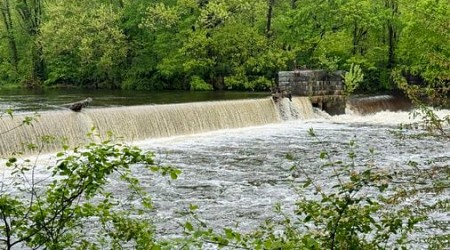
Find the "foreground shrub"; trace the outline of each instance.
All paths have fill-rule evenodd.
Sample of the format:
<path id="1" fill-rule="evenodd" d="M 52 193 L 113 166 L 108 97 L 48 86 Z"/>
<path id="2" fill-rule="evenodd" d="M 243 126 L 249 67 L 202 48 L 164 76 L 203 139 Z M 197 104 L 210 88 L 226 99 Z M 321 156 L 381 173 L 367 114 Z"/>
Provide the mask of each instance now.
<path id="1" fill-rule="evenodd" d="M 11 158 L 6 161 L 6 168 L 12 172 L 9 177 L 4 176 L 0 181 L 0 248 L 5 249 L 29 248 L 34 249 L 121 249 L 125 247 L 139 249 L 160 249 L 154 238 L 154 227 L 149 213 L 153 210 L 150 196 L 142 187 L 138 179 L 132 172 L 132 167 L 143 168 L 176 178 L 180 171 L 167 167 L 159 166 L 154 164 L 152 153 L 145 153 L 137 148 L 107 140 L 100 143 L 91 143 L 85 147 L 58 153 L 55 166 L 48 166 L 50 177 L 46 180 L 36 178 L 36 173 L 43 166 L 37 166 L 34 161 Z M 109 185 L 124 187 L 119 194 L 108 190 Z"/>

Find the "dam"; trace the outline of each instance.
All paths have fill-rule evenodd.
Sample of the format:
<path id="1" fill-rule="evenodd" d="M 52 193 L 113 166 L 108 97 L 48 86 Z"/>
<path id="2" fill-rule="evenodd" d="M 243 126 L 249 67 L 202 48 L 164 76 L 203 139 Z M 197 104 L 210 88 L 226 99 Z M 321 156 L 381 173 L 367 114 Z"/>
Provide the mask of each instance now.
<path id="1" fill-rule="evenodd" d="M 82 144 L 89 141 L 86 136 L 94 126 L 100 135 L 94 140 L 103 140 L 102 135 L 109 131 L 129 141 L 140 141 L 136 143 L 144 151 L 156 152 L 155 156 L 158 163 L 179 168 L 183 172 L 176 181 L 169 181 L 165 178 L 157 178 L 145 168 L 134 166 L 133 171 L 142 181 L 143 187 L 152 194 L 155 210 L 151 215 L 157 237 L 164 239 L 179 237 L 184 232 L 180 225 L 185 219 L 180 211 L 187 211 L 192 204 L 198 205 L 200 217 L 217 231 L 236 226 L 243 232 L 257 231 L 266 220 L 279 217 L 273 211 L 274 206 L 281 203 L 286 214 L 294 213 L 299 196 L 298 190 L 293 185 L 304 185 L 306 178 L 291 170 L 294 163 L 328 192 L 335 183 L 335 172 L 318 159 L 323 145 L 336 157 L 347 156 L 350 139 L 357 144 L 358 164 L 373 164 L 380 170 L 397 174 L 396 183 L 412 188 L 424 187 L 423 192 L 414 193 L 410 199 L 400 200 L 402 206 L 415 205 L 431 217 L 419 225 L 418 231 L 409 235 L 413 249 L 428 248 L 426 243 L 432 235 L 425 233 L 432 231 L 445 236 L 449 230 L 439 231 L 433 223 L 442 221 L 442 225 L 448 225 L 449 217 L 444 207 L 429 211 L 430 205 L 448 201 L 449 189 L 444 189 L 438 193 L 429 190 L 435 181 L 447 181 L 446 171 L 450 162 L 448 151 L 449 141 L 442 138 L 399 139 L 386 132 L 396 128 L 399 123 L 407 123 L 411 119 L 409 112 L 399 111 L 399 100 L 393 96 L 385 95 L 373 97 L 354 97 L 347 103 L 350 113 L 331 116 L 316 108 L 308 97 L 292 97 L 292 101 L 284 98 L 278 102 L 269 97 L 257 99 L 184 103 L 183 104 L 146 105 L 123 107 L 87 108 L 78 113 L 58 110 L 41 113 L 31 125 L 18 126 L 28 114 L 15 115 L 13 119 L 7 116 L 2 116 L 0 131 L 12 130 L 8 133 L 0 134 L 2 153 L 23 149 L 19 142 L 39 141 L 38 136 L 55 135 L 65 137 L 65 141 L 46 143 L 47 151 L 60 150 L 60 143 Z M 52 176 L 49 160 L 41 156 L 43 164 L 37 166 L 33 174 L 38 182 L 51 180 Z M 106 189 L 122 195 L 123 190 L 118 176 L 111 176 L 111 180 Z M 307 135 L 312 128 L 324 142 L 318 144 L 316 138 Z M 101 234 L 101 228 L 89 228 L 89 234 Z M 8 183 L 8 168 L 3 168 L 4 183 Z M 450 110 L 442 110 L 437 113 L 441 116 L 450 115 Z M 315 199 L 314 191 L 307 191 L 307 199 Z M 418 163 L 416 172 L 409 164 L 412 160 Z M 287 153 L 296 156 L 294 161 L 285 157 Z M 412 174 L 420 174 L 420 184 Z M 17 187 L 5 185 L 7 192 Z M 392 212 L 392 207 L 387 205 L 386 212 Z"/>
<path id="2" fill-rule="evenodd" d="M 137 141 L 152 138 L 167 137 L 200 133 L 217 130 L 255 126 L 280 122 L 293 119 L 306 119 L 314 117 L 314 112 L 310 100 L 304 97 L 297 97 L 290 101 L 284 100 L 278 104 L 268 97 L 266 98 L 223 101 L 216 101 L 158 105 L 145 105 L 99 108 L 87 108 L 79 112 L 73 112 L 69 110 L 48 111 L 41 113 L 37 116 L 20 114 L 11 117 L 5 116 L 0 119 L 0 130 L 1 134 L 0 155 L 4 157 L 16 152 L 31 154 L 39 152 L 51 152 L 62 149 L 62 144 L 72 147 L 88 143 L 91 139 L 87 135 L 95 129 L 94 134 L 99 134 L 92 139 L 99 141 L 106 139 L 108 133 L 112 133 L 116 138 L 122 138 L 127 141 Z M 30 124 L 23 123 L 29 116 L 33 119 Z"/>
<path id="3" fill-rule="evenodd" d="M 61 150 L 64 145 L 71 147 L 80 146 L 93 141 L 98 142 L 107 139 L 109 133 L 122 141 L 131 142 L 157 138 L 196 134 L 219 130 L 240 128 L 277 123 L 294 120 L 310 120 L 337 114 L 332 109 L 333 99 L 327 98 L 322 107 L 318 107 L 311 97 L 301 96 L 294 96 L 290 99 L 284 98 L 277 101 L 268 96 L 263 98 L 182 103 L 150 105 L 140 105 L 113 107 L 88 107 L 77 113 L 67 110 L 44 111 L 36 115 L 31 113 L 26 114 L 21 113 L 11 116 L 3 115 L 0 120 L 0 157 L 6 157 L 15 153 L 31 154 L 53 152 Z M 363 115 L 386 110 L 397 111 L 411 109 L 410 101 L 391 96 L 385 95 L 373 97 L 357 97 L 349 98 L 344 105 L 338 97 L 339 109 L 344 109 L 346 113 Z"/>

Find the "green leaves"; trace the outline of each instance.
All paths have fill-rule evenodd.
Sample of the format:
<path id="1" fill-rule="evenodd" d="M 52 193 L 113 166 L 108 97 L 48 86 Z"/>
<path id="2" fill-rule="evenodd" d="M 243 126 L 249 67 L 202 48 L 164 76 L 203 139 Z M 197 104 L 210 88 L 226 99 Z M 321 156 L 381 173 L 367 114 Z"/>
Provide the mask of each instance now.
<path id="1" fill-rule="evenodd" d="M 17 161 L 17 158 L 13 157 L 11 157 L 11 159 L 10 157 L 6 163 L 6 166 L 9 167 L 10 167 L 14 166 Z"/>
<path id="2" fill-rule="evenodd" d="M 44 52 L 51 72 L 47 80 L 47 84 L 53 84 L 63 80 L 87 82 L 88 79 L 94 82 L 104 81 L 108 81 L 113 85 L 115 80 L 120 74 L 118 66 L 124 61 L 128 49 L 123 31 L 119 26 L 121 15 L 114 10 L 109 4 L 84 1 L 52 1 L 46 7 L 48 19 L 42 25 L 40 30 L 41 34 L 41 42 L 44 47 Z"/>
<path id="3" fill-rule="evenodd" d="M 293 69 L 300 66 L 330 70 L 346 70 L 353 64 L 359 64 L 366 75 L 359 88 L 370 91 L 393 87 L 391 83 L 392 69 L 423 78 L 430 87 L 446 87 L 450 77 L 449 62 L 448 28 L 450 8 L 447 0 L 377 0 L 318 1 L 312 0 L 294 1 L 238 0 L 225 1 L 221 0 L 199 1 L 192 0 L 150 1 L 91 1 L 55 0 L 47 2 L 37 1 L 10 1 L 5 1 L 3 27 L 5 38 L 5 48 L 0 51 L 2 58 L 0 70 L 6 83 L 29 80 L 32 87 L 41 79 L 49 85 L 64 84 L 81 85 L 85 87 L 115 87 L 145 89 L 217 89 L 221 88 L 255 90 L 266 90 L 273 84 L 277 71 Z M 190 81 L 196 75 L 207 85 L 196 85 L 202 81 Z M 32 79 L 24 79 L 23 75 L 32 75 Z"/>
<path id="4" fill-rule="evenodd" d="M 193 225 L 189 222 L 186 222 L 184 226 L 185 230 L 189 231 L 190 232 L 194 231 Z"/>
<path id="5" fill-rule="evenodd" d="M 212 86 L 207 83 L 201 78 L 197 76 L 193 76 L 190 83 L 190 90 L 198 90 L 202 91 L 207 90 L 212 90 L 213 88 Z"/>
<path id="6" fill-rule="evenodd" d="M 347 72 L 343 75 L 345 87 L 344 91 L 346 95 L 351 95 L 354 91 L 357 87 L 358 89 L 359 84 L 363 82 L 364 77 L 364 73 L 362 71 L 360 66 L 352 63 L 348 72 Z"/>
<path id="7" fill-rule="evenodd" d="M 168 166 L 146 166 L 152 171 L 161 173 L 162 176 L 170 176 L 173 180 L 177 179 L 179 174 L 181 174 L 181 170 Z"/>
<path id="8" fill-rule="evenodd" d="M 154 228 L 151 220 L 148 216 L 153 209 L 150 195 L 141 185 L 139 179 L 132 174 L 131 168 L 149 168 L 175 180 L 181 172 L 171 167 L 159 166 L 154 165 L 153 156 L 151 152 L 146 153 L 138 148 L 116 143 L 107 140 L 102 143 L 90 143 L 86 147 L 58 153 L 55 167 L 50 168 L 52 172 L 51 181 L 45 186 L 38 185 L 39 181 L 34 178 L 29 179 L 27 176 L 34 173 L 36 166 L 29 166 L 30 161 L 21 161 L 13 157 L 7 160 L 6 165 L 14 168 L 12 175 L 27 182 L 13 185 L 32 198 L 24 199 L 22 194 L 6 193 L 0 195 L 0 243 L 9 246 L 17 245 L 24 247 L 37 248 L 42 246 L 52 249 L 74 248 L 78 246 L 83 246 L 91 249 L 106 248 L 110 249 L 121 248 L 126 245 L 133 245 L 137 249 L 160 249 L 154 238 Z M 107 191 L 109 185 L 120 185 L 125 197 L 115 198 L 117 194 Z M 86 230 L 96 232 L 93 237 L 85 234 Z"/>
<path id="9" fill-rule="evenodd" d="M 168 28 L 172 27 L 177 23 L 180 18 L 179 11 L 176 7 L 171 7 L 161 2 L 150 6 L 147 9 L 146 17 L 143 21 L 141 25 L 143 27 L 148 28 L 154 31 L 161 27 Z"/>
<path id="10" fill-rule="evenodd" d="M 436 1 L 422 0 L 412 2 L 408 1 L 402 1 L 401 10 L 403 14 L 400 17 L 402 25 L 402 37 L 398 44 L 398 53 L 400 60 L 393 73 L 394 80 L 399 88 L 403 89 L 413 101 L 420 105 L 427 96 L 426 103 L 437 106 L 448 105 L 448 97 L 450 77 L 450 46 L 448 42 L 450 38 L 448 27 L 450 23 L 450 6 L 448 1 L 442 0 Z"/>

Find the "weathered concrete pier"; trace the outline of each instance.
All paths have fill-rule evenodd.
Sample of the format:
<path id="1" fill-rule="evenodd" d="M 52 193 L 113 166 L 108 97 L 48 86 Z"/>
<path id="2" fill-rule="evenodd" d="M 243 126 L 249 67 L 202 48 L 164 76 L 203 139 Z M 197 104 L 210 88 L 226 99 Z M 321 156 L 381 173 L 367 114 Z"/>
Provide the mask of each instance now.
<path id="1" fill-rule="evenodd" d="M 282 97 L 297 96 L 305 96 L 309 97 L 313 106 L 321 109 L 332 115 L 345 113 L 345 104 L 344 85 L 341 71 L 333 72 L 329 72 L 322 70 L 295 70 L 293 71 L 280 71 L 278 74 L 278 86 L 277 93 L 274 94 L 274 99 Z"/>

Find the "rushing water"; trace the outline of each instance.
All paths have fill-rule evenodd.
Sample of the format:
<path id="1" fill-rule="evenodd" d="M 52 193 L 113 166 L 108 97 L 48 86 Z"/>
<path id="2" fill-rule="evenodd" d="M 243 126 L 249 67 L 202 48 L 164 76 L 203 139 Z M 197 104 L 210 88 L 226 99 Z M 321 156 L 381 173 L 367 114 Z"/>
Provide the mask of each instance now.
<path id="1" fill-rule="evenodd" d="M 305 182 L 305 176 L 289 171 L 293 164 L 303 169 L 325 190 L 330 187 L 331 172 L 320 167 L 319 153 L 322 148 L 328 150 L 335 159 L 345 158 L 347 151 L 346 147 L 351 139 L 358 145 L 356 149 L 359 165 L 367 162 L 370 148 L 375 150 L 374 161 L 376 166 L 398 176 L 397 184 L 406 187 L 429 187 L 433 178 L 441 178 L 443 173 L 448 173 L 450 162 L 450 141 L 432 138 L 398 140 L 389 131 L 396 130 L 398 124 L 414 122 L 407 111 L 383 111 L 367 115 L 348 114 L 339 116 L 329 116 L 319 111 L 313 111 L 309 105 L 300 115 L 298 110 L 286 112 L 286 108 L 290 110 L 293 104 L 284 103 L 284 115 L 276 116 L 257 124 L 240 125 L 229 127 L 217 127 L 220 130 L 187 135 L 179 134 L 162 138 L 155 138 L 133 142 L 144 149 L 156 152 L 157 159 L 164 164 L 175 166 L 183 171 L 178 180 L 169 182 L 165 179 L 155 178 L 144 170 L 138 168 L 134 170 L 140 177 L 144 185 L 153 195 L 156 211 L 154 219 L 160 236 L 167 237 L 178 235 L 182 231 L 178 223 L 182 223 L 185 219 L 180 213 L 188 208 L 190 204 L 200 205 L 199 214 L 204 220 L 217 229 L 237 226 L 241 230 L 246 231 L 254 229 L 265 220 L 274 216 L 273 206 L 280 201 L 287 210 L 291 210 L 298 197 L 292 186 Z M 448 232 L 450 221 L 449 210 L 434 210 L 429 216 L 433 220 L 440 221 L 444 227 L 440 228 L 428 223 L 421 224 L 423 231 L 411 236 L 417 246 L 424 246 L 420 243 L 427 237 Z M 405 201 L 403 205 L 418 204 L 422 207 L 450 197 L 449 188 L 438 195 L 428 189 L 423 190 Z M 435 169 L 436 176 L 421 179 L 419 182 L 409 179 L 410 173 Z M 41 167 L 35 174 L 41 178 L 46 178 L 48 171 Z M 321 143 L 307 134 L 312 127 L 317 134 Z M 286 153 L 296 155 L 295 163 L 286 159 Z M 411 160 L 418 163 L 417 169 L 413 169 L 408 164 Z M 448 110 L 438 111 L 441 116 L 450 114 Z M 233 108 L 237 112 L 245 105 L 241 104 Z M 304 102 L 296 100 L 295 106 L 303 106 Z"/>
<path id="2" fill-rule="evenodd" d="M 313 119 L 305 121 L 300 120 L 257 127 L 215 132 L 199 135 L 146 141 L 141 145 L 146 149 L 159 152 L 166 163 L 179 167 L 184 171 L 180 179 L 170 184 L 165 181 L 158 181 L 147 188 L 156 194 L 155 201 L 159 212 L 157 218 L 163 232 L 176 232 L 176 223 L 184 218 L 173 219 L 179 210 L 185 209 L 192 203 L 200 205 L 201 216 L 217 227 L 238 225 L 243 230 L 254 229 L 259 223 L 273 216 L 273 207 L 276 202 L 281 202 L 284 206 L 291 207 L 298 197 L 290 185 L 304 182 L 306 177 L 291 174 L 291 165 L 296 164 L 313 176 L 316 182 L 325 189 L 330 186 L 331 172 L 320 168 L 319 154 L 321 149 L 329 150 L 334 158 L 340 159 L 348 153 L 346 149 L 350 140 L 355 140 L 360 163 L 367 161 L 370 147 L 375 149 L 375 164 L 380 168 L 390 172 L 396 172 L 402 185 L 416 185 L 408 182 L 408 173 L 415 170 L 408 166 L 408 161 L 417 161 L 421 170 L 435 167 L 441 171 L 447 171 L 450 163 L 449 141 L 430 139 L 415 140 L 411 139 L 399 140 L 393 137 L 388 131 L 396 129 L 394 124 L 399 121 L 398 116 L 407 118 L 406 114 L 401 113 L 385 112 L 381 121 L 377 115 L 366 117 L 364 122 L 353 123 L 349 116 L 335 117 L 331 119 Z M 431 204 L 441 199 L 448 199 L 450 190 L 438 196 L 433 193 L 422 192 L 411 198 L 407 203 L 413 203 L 417 199 L 422 204 Z M 434 219 L 445 223 L 450 222 L 448 211 L 440 211 L 432 215 Z M 317 140 L 307 135 L 310 128 L 314 129 L 323 143 L 318 145 Z M 429 227 L 424 232 L 427 236 L 444 232 L 440 229 Z M 284 158 L 287 153 L 294 154 L 298 160 L 294 163 Z M 431 180 L 427 179 L 422 185 L 430 185 Z"/>
<path id="3" fill-rule="evenodd" d="M 40 113 L 30 125 L 21 126 L 23 122 L 30 115 L 24 114 L 4 118 L 0 120 L 0 131 L 12 131 L 0 134 L 2 139 L 0 143 L 0 155 L 7 155 L 18 151 L 35 154 L 36 150 L 31 150 L 25 146 L 31 143 L 37 145 L 42 145 L 43 151 L 47 152 L 56 150 L 61 147 L 61 139 L 69 145 L 74 146 L 87 141 L 86 135 L 94 126 L 101 136 L 111 132 L 116 136 L 125 138 L 129 141 L 150 138 L 191 134 L 223 129 L 245 127 L 280 122 L 284 120 L 303 118 L 310 118 L 315 115 L 308 97 L 295 97 L 292 102 L 285 99 L 275 104 L 270 97 L 265 98 L 242 100 L 186 103 L 158 105 L 142 105 L 126 107 L 91 108 L 85 109 L 81 112 L 63 111 L 53 111 Z M 58 138 L 50 143 L 42 143 L 42 137 L 50 136 Z"/>

